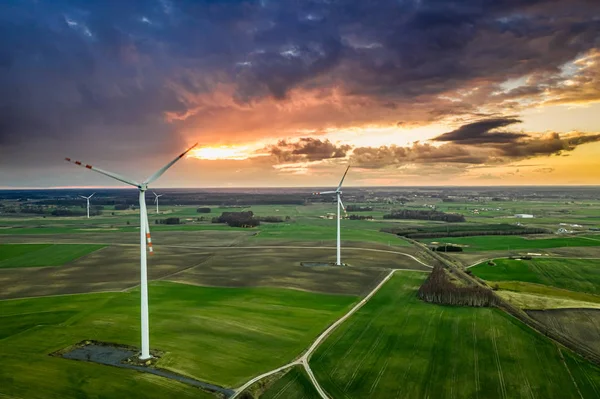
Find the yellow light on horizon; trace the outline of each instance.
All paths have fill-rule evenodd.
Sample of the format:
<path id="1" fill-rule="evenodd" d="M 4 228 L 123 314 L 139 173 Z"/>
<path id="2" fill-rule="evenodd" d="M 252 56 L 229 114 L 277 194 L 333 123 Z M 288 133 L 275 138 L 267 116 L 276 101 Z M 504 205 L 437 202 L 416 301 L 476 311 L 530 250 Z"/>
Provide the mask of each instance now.
<path id="1" fill-rule="evenodd" d="M 249 158 L 252 154 L 252 150 L 245 146 L 217 146 L 215 147 L 205 147 L 197 149 L 192 151 L 192 156 L 200 159 L 209 160 L 220 160 L 224 159 L 233 160 L 244 160 Z"/>

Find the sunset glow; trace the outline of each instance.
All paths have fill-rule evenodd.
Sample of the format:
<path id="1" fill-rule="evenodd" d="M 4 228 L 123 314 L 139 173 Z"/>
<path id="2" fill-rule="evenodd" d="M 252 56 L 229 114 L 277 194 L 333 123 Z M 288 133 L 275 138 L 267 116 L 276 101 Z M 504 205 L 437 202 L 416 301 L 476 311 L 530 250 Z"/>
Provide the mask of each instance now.
<path id="1" fill-rule="evenodd" d="M 219 146 L 215 147 L 203 147 L 192 151 L 190 155 L 199 159 L 208 160 L 243 160 L 247 159 L 252 155 L 252 151 L 248 147 L 244 146 Z"/>

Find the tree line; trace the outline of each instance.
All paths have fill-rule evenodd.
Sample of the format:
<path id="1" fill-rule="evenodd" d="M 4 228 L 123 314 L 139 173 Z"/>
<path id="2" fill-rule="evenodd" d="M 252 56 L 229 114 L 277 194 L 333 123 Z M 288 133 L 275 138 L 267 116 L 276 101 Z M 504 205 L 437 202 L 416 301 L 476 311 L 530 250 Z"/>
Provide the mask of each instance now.
<path id="1" fill-rule="evenodd" d="M 363 206 L 351 205 L 347 205 L 346 207 L 346 211 L 349 212 L 362 212 L 373 211 L 373 207 L 369 206 Z"/>
<path id="2" fill-rule="evenodd" d="M 383 228 L 379 231 L 398 235 L 404 237 L 416 239 L 452 237 L 480 236 L 499 235 L 520 235 L 543 234 L 547 234 L 550 232 L 546 229 L 540 228 L 524 228 L 512 230 L 474 230 L 448 231 L 426 232 L 415 230 L 408 230 L 400 228 Z"/>
<path id="3" fill-rule="evenodd" d="M 417 294 L 420 299 L 426 302 L 438 304 L 460 306 L 486 307 L 498 305 L 498 298 L 493 294 L 492 290 L 478 286 L 458 286 L 451 281 L 445 269 L 441 266 L 435 266 L 431 273 L 419 289 Z"/>
<path id="4" fill-rule="evenodd" d="M 392 210 L 390 214 L 387 214 L 382 217 L 385 219 L 406 219 L 425 220 L 429 220 L 451 222 L 464 222 L 466 221 L 464 216 L 459 214 L 447 213 L 439 211 L 433 210 L 422 210 L 403 209 L 399 210 Z"/>

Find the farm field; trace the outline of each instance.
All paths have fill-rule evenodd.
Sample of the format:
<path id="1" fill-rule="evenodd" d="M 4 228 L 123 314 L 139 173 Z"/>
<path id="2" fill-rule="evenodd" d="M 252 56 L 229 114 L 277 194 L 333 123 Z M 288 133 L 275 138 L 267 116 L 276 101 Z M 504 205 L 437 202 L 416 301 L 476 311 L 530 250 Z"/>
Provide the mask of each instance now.
<path id="1" fill-rule="evenodd" d="M 584 293 L 600 295 L 600 259 L 540 258 L 534 258 L 530 260 L 522 260 L 500 259 L 494 260 L 495 266 L 491 266 L 486 262 L 470 268 L 471 272 L 482 279 L 493 282 L 508 281 L 517 281 L 544 285 Z"/>
<path id="2" fill-rule="evenodd" d="M 547 238 L 526 238 L 518 236 L 475 236 L 471 237 L 424 239 L 418 240 L 427 243 L 438 242 L 442 244 L 453 244 L 463 246 L 463 251 L 488 251 L 503 250 L 508 251 L 523 250 L 544 249 L 564 247 L 577 247 L 598 246 L 600 242 L 592 239 L 577 236 L 569 237 Z M 599 236 L 591 236 L 596 238 Z"/>
<path id="3" fill-rule="evenodd" d="M 320 399 L 319 395 L 316 391 L 304 369 L 300 366 L 293 366 L 283 377 L 279 379 L 260 396 L 260 399 Z"/>
<path id="4" fill-rule="evenodd" d="M 286 363 L 296 356 L 330 323 L 346 311 L 358 299 L 353 296 L 317 294 L 283 289 L 205 288 L 166 282 L 155 282 L 150 285 L 151 346 L 165 352 L 157 366 L 222 386 L 236 386 L 255 375 Z M 0 385 L 0 394 L 21 397 L 57 396 L 62 392 L 64 397 L 72 397 L 76 392 L 89 397 L 92 388 L 104 378 L 118 374 L 114 368 L 51 357 L 48 354 L 85 339 L 122 343 L 137 346 L 139 342 L 139 292 L 135 290 L 129 292 L 63 296 L 3 301 L 0 327 L 2 364 L 0 368 L 0 379 L 9 378 L 12 383 Z M 169 385 L 169 381 L 118 369 L 119 379 L 132 382 L 148 380 Z M 35 379 L 46 381 L 47 391 L 41 390 Z M 36 372 L 33 376 L 27 371 L 32 363 Z"/>
<path id="5" fill-rule="evenodd" d="M 79 244 L 0 244 L 0 268 L 40 267 L 49 266 L 60 266 L 105 247 L 103 245 Z"/>
<path id="6" fill-rule="evenodd" d="M 204 246 L 204 242 L 218 244 L 210 236 L 206 241 L 201 234 L 187 245 L 162 245 L 163 239 L 154 239 L 156 255 L 148 259 L 150 280 L 162 279 L 203 286 L 254 287 L 266 286 L 292 288 L 319 292 L 358 295 L 367 291 L 378 283 L 387 270 L 394 268 L 428 270 L 426 266 L 401 253 L 389 252 L 390 248 L 384 247 L 384 252 L 360 249 L 343 249 L 343 259 L 353 267 L 331 267 L 327 266 L 313 267 L 302 266 L 300 262 L 331 262 L 335 260 L 335 248 L 312 248 L 308 251 L 303 248 L 265 248 L 259 247 L 245 248 L 227 247 L 219 248 Z M 34 269 L 30 268 L 0 269 L 0 283 L 4 288 L 0 293 L 0 298 L 10 298 L 122 290 L 136 286 L 139 282 L 139 250 L 135 244 L 110 245 L 110 246 L 69 263 L 59 268 Z M 176 241 L 177 235 L 173 234 L 172 240 Z M 184 235 L 179 241 L 186 240 Z"/>
<path id="7" fill-rule="evenodd" d="M 529 397 L 558 398 L 574 397 L 595 398 L 600 394 L 600 369 L 566 350 L 561 349 L 544 337 L 496 309 L 451 307 L 426 304 L 417 299 L 415 293 L 425 276 L 411 272 L 397 272 L 395 276 L 362 308 L 328 338 L 312 356 L 311 365 L 323 387 L 332 397 L 355 398 L 378 397 L 415 398 L 440 398 L 444 397 L 483 398 Z"/>
<path id="8" fill-rule="evenodd" d="M 600 356 L 600 309 L 554 309 L 552 310 L 528 310 L 527 313 L 532 317 L 548 327 L 559 331 L 571 337 L 579 344 L 589 348 Z"/>

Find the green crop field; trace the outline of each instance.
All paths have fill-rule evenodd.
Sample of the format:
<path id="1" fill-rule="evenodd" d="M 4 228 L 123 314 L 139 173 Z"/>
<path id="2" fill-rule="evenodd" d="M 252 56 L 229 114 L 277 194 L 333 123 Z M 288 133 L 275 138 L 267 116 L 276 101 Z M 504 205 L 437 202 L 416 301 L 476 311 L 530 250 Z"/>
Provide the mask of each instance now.
<path id="1" fill-rule="evenodd" d="M 324 389 L 335 398 L 501 398 L 524 397 L 551 398 L 597 398 L 600 394 L 600 369 L 566 350 L 560 348 L 544 337 L 497 309 L 438 306 L 421 302 L 415 295 L 425 276 L 410 272 L 399 272 L 362 308 L 328 338 L 311 358 L 311 366 Z"/>
<path id="2" fill-rule="evenodd" d="M 535 258 L 534 258 L 530 260 L 504 259 L 495 259 L 495 266 L 488 265 L 486 261 L 470 269 L 476 276 L 489 281 L 519 281 L 530 283 L 541 284 L 573 291 L 600 295 L 600 259 Z"/>
<path id="3" fill-rule="evenodd" d="M 164 282 L 152 282 L 150 286 L 150 347 L 165 351 L 157 366 L 205 381 L 225 386 L 237 386 L 258 374 L 282 365 L 301 353 L 327 325 L 340 316 L 358 299 L 354 296 L 318 294 L 294 290 L 271 288 L 211 288 Z M 85 339 L 90 339 L 139 346 L 139 291 L 128 292 L 76 295 L 1 301 L 2 317 L 0 321 L 0 396 L 19 397 L 55 397 L 94 396 L 94 387 L 110 381 L 111 390 L 122 389 L 121 396 L 146 380 L 169 387 L 170 381 L 110 367 L 50 357 L 48 354 Z M 164 397 L 170 396 L 164 390 L 153 393 Z"/>
<path id="4" fill-rule="evenodd" d="M 465 251 L 512 250 L 535 249 L 544 249 L 564 247 L 575 247 L 600 246 L 600 241 L 596 241 L 592 239 L 579 237 L 541 238 L 526 238 L 519 236 L 476 236 L 472 237 L 448 238 L 424 239 L 419 241 L 426 243 L 434 242 L 461 245 Z M 599 236 L 590 236 L 597 238 Z"/>
<path id="5" fill-rule="evenodd" d="M 260 394 L 260 399 L 318 399 L 320 398 L 308 376 L 301 366 L 294 366 L 281 378 L 278 380 L 261 395 Z"/>
<path id="6" fill-rule="evenodd" d="M 104 245 L 80 244 L 0 244 L 0 268 L 32 267 L 55 266 L 59 266 L 88 254 L 104 247 Z"/>

